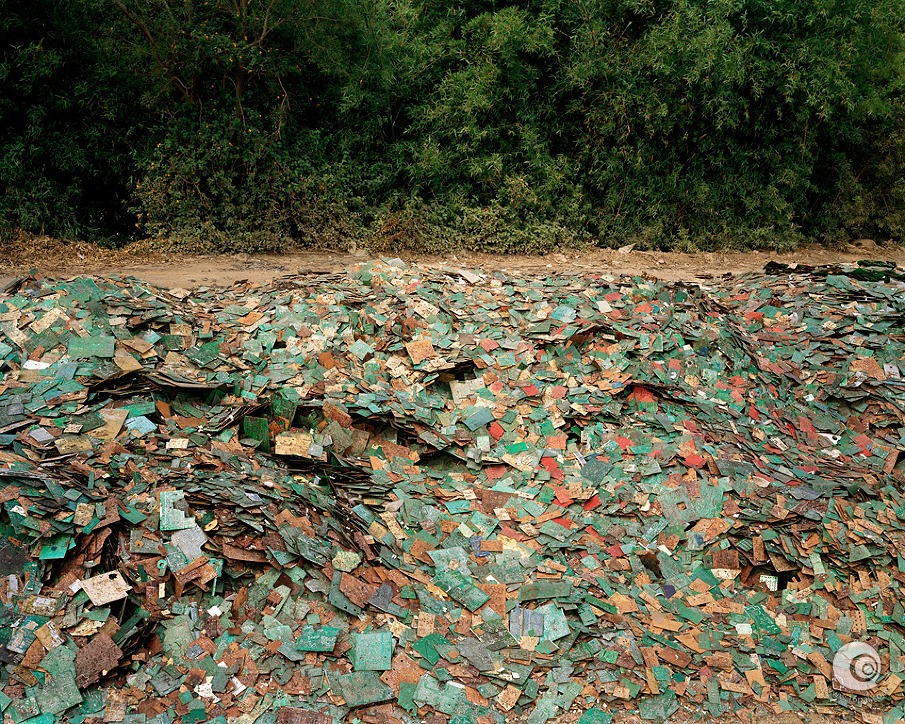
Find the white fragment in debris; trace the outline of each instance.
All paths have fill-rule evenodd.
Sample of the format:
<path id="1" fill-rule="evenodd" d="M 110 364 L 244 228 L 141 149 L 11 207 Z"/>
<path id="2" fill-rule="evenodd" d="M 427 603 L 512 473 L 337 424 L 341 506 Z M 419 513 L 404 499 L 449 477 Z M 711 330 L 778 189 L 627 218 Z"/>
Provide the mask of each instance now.
<path id="1" fill-rule="evenodd" d="M 93 605 L 100 606 L 126 597 L 131 587 L 117 570 L 89 578 L 81 580 L 81 587 L 87 594 Z"/>
<path id="2" fill-rule="evenodd" d="M 199 697 L 212 700 L 215 703 L 221 700 L 214 694 L 212 688 L 212 682 L 213 678 L 207 675 L 204 682 L 198 684 L 194 689 L 194 691 Z"/>

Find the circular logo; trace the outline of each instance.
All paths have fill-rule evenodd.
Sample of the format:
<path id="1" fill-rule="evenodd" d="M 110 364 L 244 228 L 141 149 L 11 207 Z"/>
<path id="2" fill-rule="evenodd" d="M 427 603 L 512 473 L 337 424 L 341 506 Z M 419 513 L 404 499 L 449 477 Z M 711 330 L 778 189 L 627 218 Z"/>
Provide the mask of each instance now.
<path id="1" fill-rule="evenodd" d="M 871 645 L 861 642 L 852 642 L 841 647 L 836 653 L 833 659 L 833 676 L 835 681 L 849 691 L 864 692 L 871 690 L 879 684 L 881 677 L 881 658 L 877 651 Z"/>

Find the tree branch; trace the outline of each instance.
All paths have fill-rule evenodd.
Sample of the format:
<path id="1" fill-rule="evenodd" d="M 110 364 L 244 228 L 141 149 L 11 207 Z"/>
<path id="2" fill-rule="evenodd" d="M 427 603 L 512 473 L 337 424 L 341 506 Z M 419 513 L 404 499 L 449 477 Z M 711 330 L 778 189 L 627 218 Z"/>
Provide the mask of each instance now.
<path id="1" fill-rule="evenodd" d="M 172 84 L 177 88 L 184 100 L 193 106 L 195 102 L 191 89 L 172 71 L 171 65 L 165 62 L 158 53 L 156 41 L 146 23 L 129 10 L 122 0 L 113 0 L 114 5 L 121 10 L 124 15 L 141 33 L 147 42 L 152 58 L 164 72 Z"/>

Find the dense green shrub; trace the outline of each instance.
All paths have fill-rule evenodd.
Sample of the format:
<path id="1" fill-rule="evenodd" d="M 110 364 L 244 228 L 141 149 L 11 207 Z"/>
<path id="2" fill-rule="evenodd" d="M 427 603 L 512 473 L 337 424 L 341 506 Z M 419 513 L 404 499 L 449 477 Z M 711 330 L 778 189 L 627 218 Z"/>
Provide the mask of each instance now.
<path id="1" fill-rule="evenodd" d="M 829 243 L 840 243 L 850 239 L 867 238 L 879 240 L 905 240 L 905 124 L 900 124 L 888 133 L 872 133 L 867 137 L 873 140 L 867 145 L 852 151 L 849 156 L 840 152 L 837 159 L 839 180 L 834 196 L 828 195 L 822 204 L 823 217 L 815 219 L 815 236 L 819 233 L 822 240 Z"/>
<path id="2" fill-rule="evenodd" d="M 8 1 L 0 20 L 0 226 L 98 237 L 132 230 L 210 249 L 275 249 L 287 243 L 366 243 L 385 251 L 406 245 L 434 251 L 457 247 L 502 251 L 539 251 L 588 243 L 692 248 L 783 246 L 808 238 L 833 242 L 856 236 L 901 240 L 905 226 L 904 0 L 525 0 L 521 2 L 414 0 L 70 0 Z"/>
<path id="3" fill-rule="evenodd" d="M 823 0 L 805 3 L 766 0 L 624 0 L 610 3 L 602 14 L 595 2 L 582 7 L 566 75 L 573 97 L 569 108 L 586 132 L 577 144 L 599 227 L 623 234 L 658 225 L 659 235 L 669 241 L 684 227 L 705 244 L 746 245 L 759 239 L 813 231 L 817 214 L 833 213 L 821 203 L 839 189 L 845 162 L 875 134 L 885 134 L 902 120 L 891 104 L 893 85 L 901 75 L 902 3 Z"/>
<path id="4" fill-rule="evenodd" d="M 142 115 L 131 104 L 139 81 L 111 60 L 113 39 L 104 31 L 117 16 L 102 5 L 34 0 L 0 0 L 0 233 L 8 233 L 16 228 L 64 236 L 122 234 L 134 231 L 134 220 L 129 213 L 132 165 L 131 148 L 146 128 Z"/>

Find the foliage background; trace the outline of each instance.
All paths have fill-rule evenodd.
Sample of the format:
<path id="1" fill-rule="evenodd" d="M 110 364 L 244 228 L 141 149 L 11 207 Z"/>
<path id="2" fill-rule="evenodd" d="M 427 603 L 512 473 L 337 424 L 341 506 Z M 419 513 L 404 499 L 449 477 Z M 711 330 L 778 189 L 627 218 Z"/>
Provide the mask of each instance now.
<path id="1" fill-rule="evenodd" d="M 861 236 L 901 242 L 905 233 L 905 0 L 412 0 L 0 0 L 0 231 L 22 230 L 115 244 L 147 235 L 195 249 L 252 251 L 295 245 L 367 244 L 382 251 L 406 246 L 435 251 L 456 248 L 530 252 L 587 243 L 685 249 L 782 247 L 807 239 L 831 243 Z"/>

